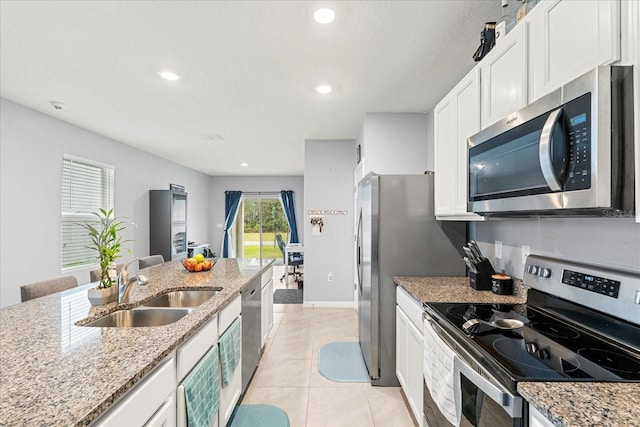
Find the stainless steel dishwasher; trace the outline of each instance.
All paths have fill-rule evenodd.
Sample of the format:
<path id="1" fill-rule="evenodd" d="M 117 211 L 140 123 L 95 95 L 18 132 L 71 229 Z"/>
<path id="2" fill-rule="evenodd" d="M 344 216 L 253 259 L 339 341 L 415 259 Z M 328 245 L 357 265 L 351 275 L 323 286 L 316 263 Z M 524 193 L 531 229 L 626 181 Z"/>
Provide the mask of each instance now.
<path id="1" fill-rule="evenodd" d="M 257 276 L 241 293 L 242 331 L 242 394 L 246 391 L 247 386 L 251 379 L 259 361 L 261 349 L 261 276 Z"/>

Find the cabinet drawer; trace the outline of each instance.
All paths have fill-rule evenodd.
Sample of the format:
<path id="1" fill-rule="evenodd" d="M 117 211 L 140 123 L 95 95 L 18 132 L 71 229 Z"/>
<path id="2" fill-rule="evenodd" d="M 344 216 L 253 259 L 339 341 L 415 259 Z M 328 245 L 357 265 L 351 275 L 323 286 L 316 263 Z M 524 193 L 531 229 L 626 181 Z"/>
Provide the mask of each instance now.
<path id="1" fill-rule="evenodd" d="M 220 311 L 219 316 L 219 334 L 221 335 L 235 320 L 241 313 L 241 297 L 239 294 L 231 303 Z"/>
<path id="2" fill-rule="evenodd" d="M 218 337 L 218 320 L 215 315 L 206 325 L 177 350 L 177 383 L 181 382 L 183 379 L 197 363 L 217 341 Z"/>
<path id="3" fill-rule="evenodd" d="M 423 328 L 423 320 L 422 318 L 423 310 L 422 306 L 411 297 L 405 290 L 400 287 L 397 287 L 396 294 L 397 304 L 403 311 L 416 328 L 421 332 Z"/>
<path id="4" fill-rule="evenodd" d="M 140 384 L 135 386 L 107 415 L 96 424 L 101 427 L 108 426 L 122 427 L 125 426 L 143 426 L 163 405 L 171 395 L 172 396 L 175 389 L 175 371 L 174 358 L 172 356 L 153 372 L 144 380 Z"/>

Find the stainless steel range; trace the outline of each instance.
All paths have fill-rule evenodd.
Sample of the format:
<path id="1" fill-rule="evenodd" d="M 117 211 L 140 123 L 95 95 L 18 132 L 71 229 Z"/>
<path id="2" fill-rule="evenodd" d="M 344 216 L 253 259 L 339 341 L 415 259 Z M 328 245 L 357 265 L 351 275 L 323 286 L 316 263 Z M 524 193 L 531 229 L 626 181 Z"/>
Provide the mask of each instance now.
<path id="1" fill-rule="evenodd" d="M 458 425 L 462 426 L 501 425 L 527 426 L 527 403 L 517 394 L 517 383 L 521 381 L 585 381 L 640 382 L 640 273 L 623 271 L 532 255 L 528 257 L 523 282 L 530 287 L 526 305 L 438 303 L 425 304 L 425 336 L 431 334 L 443 341 L 452 352 L 453 387 L 449 390 L 425 389 L 425 415 L 428 425 Z M 431 369 L 425 365 L 425 372 Z"/>

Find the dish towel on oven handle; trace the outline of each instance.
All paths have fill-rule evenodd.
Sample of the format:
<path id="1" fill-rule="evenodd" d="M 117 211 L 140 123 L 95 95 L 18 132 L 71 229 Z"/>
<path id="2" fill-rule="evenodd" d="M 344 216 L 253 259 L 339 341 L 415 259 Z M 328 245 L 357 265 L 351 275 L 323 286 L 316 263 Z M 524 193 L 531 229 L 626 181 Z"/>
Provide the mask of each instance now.
<path id="1" fill-rule="evenodd" d="M 458 426 L 459 422 L 456 411 L 454 389 L 454 352 L 436 333 L 427 320 L 424 325 L 424 358 L 423 362 L 425 383 L 432 398 L 440 410 L 443 416 L 454 426 Z"/>

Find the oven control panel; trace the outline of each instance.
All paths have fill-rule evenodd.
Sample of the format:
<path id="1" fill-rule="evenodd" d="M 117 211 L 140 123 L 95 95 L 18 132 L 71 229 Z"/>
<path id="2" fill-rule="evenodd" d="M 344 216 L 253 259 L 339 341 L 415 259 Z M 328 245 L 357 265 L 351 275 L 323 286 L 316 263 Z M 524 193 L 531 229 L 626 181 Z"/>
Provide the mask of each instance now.
<path id="1" fill-rule="evenodd" d="M 577 287 L 614 298 L 618 298 L 618 295 L 620 287 L 620 281 L 601 277 L 565 269 L 562 276 L 562 283 L 568 285 Z"/>
<path id="2" fill-rule="evenodd" d="M 524 286 L 591 308 L 635 324 L 640 325 L 640 271 L 619 269 L 608 266 L 592 264 L 548 257 L 532 254 L 527 257 L 522 281 Z"/>

